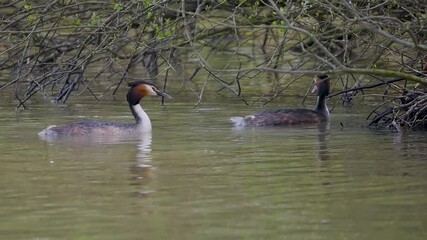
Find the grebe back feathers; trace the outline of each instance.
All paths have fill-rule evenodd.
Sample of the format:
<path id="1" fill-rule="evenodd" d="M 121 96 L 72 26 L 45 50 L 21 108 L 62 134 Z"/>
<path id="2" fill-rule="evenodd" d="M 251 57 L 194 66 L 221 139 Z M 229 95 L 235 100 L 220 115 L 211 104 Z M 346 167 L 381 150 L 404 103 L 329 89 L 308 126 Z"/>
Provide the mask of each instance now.
<path id="1" fill-rule="evenodd" d="M 140 104 L 141 99 L 145 96 L 160 96 L 168 98 L 172 98 L 167 94 L 159 90 L 156 86 L 149 82 L 143 81 L 136 81 L 128 84 L 130 88 L 127 94 L 127 100 L 136 123 L 133 124 L 129 123 L 105 122 L 93 121 L 81 121 L 59 126 L 53 125 L 50 126 L 38 133 L 39 136 L 72 136 L 95 135 L 108 135 L 127 134 L 131 134 L 147 132 L 151 132 L 151 122 L 148 116 L 142 108 Z"/>
<path id="2" fill-rule="evenodd" d="M 319 75 L 314 77 L 314 86 L 313 91 L 317 91 L 317 101 L 316 106 L 313 110 L 309 109 L 271 109 L 259 111 L 245 117 L 233 117 L 229 120 L 236 126 L 273 126 L 308 123 L 317 123 L 324 122 L 329 120 L 329 111 L 326 105 L 326 100 L 329 93 L 330 85 L 329 80 L 330 78 L 326 75 Z"/>

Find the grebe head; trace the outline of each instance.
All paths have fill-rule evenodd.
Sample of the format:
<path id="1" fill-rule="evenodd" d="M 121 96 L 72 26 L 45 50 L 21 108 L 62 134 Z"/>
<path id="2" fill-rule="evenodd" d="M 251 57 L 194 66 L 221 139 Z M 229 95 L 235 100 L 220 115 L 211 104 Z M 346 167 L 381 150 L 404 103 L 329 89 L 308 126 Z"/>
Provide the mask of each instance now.
<path id="1" fill-rule="evenodd" d="M 330 77 L 327 75 L 323 74 L 321 75 L 316 75 L 314 78 L 314 86 L 312 90 L 312 93 L 317 92 L 317 96 L 325 97 L 329 95 L 330 91 Z"/>
<path id="2" fill-rule="evenodd" d="M 314 84 L 313 91 L 317 91 L 317 101 L 316 106 L 314 110 L 321 114 L 327 119 L 328 119 L 330 114 L 327 105 L 326 107 L 327 96 L 329 95 L 330 89 L 330 77 L 327 75 L 321 74 L 323 75 L 316 75 L 314 78 Z"/>
<path id="3" fill-rule="evenodd" d="M 137 82 L 132 82 L 127 85 L 132 88 L 128 91 L 127 97 L 127 101 L 128 101 L 130 105 L 137 105 L 143 97 L 148 96 L 159 96 L 169 98 L 173 98 L 166 93 L 159 90 L 156 86 L 149 82 L 143 81 L 135 81 Z"/>
<path id="4" fill-rule="evenodd" d="M 143 132 L 147 132 L 151 131 L 151 122 L 148 116 L 142 108 L 140 104 L 141 99 L 146 96 L 160 96 L 168 98 L 172 98 L 169 95 L 161 91 L 155 86 L 152 83 L 144 81 L 135 81 L 137 82 L 132 82 L 127 85 L 132 88 L 130 88 L 127 95 L 127 100 L 132 113 L 135 119 L 138 129 Z"/>

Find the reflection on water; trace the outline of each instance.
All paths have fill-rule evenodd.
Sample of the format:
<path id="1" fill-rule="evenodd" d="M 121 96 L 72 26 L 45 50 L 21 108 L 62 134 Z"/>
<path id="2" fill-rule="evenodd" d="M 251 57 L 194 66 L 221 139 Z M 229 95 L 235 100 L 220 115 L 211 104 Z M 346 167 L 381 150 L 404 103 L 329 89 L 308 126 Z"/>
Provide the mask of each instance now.
<path id="1" fill-rule="evenodd" d="M 283 127 L 249 128 L 237 129 L 228 123 L 229 116 L 242 112 L 241 105 L 219 103 L 212 107 L 207 106 L 202 110 L 191 110 L 192 104 L 182 105 L 176 104 L 163 109 L 147 106 L 153 126 L 153 134 L 131 137 L 39 139 L 36 132 L 52 122 L 43 121 L 43 110 L 25 112 L 25 116 L 18 116 L 9 109 L 3 109 L 0 127 L 0 144 L 2 172 L 0 176 L 0 212 L 5 220 L 0 223 L 1 237 L 8 239 L 241 239 L 426 239 L 427 182 L 426 135 L 422 133 L 397 135 L 386 131 L 376 132 L 351 126 L 359 126 L 357 117 L 342 129 L 339 123 L 344 119 L 349 122 L 347 115 L 335 112 L 330 124 Z M 115 120 L 131 120 L 126 108 L 118 110 L 113 107 L 97 111 L 95 115 L 108 116 Z M 54 120 L 60 123 L 71 119 L 64 116 Z"/>
<path id="2" fill-rule="evenodd" d="M 327 143 L 329 134 L 330 134 L 329 127 L 330 127 L 329 123 L 330 122 L 326 123 L 319 124 L 318 129 L 319 129 L 317 147 L 316 145 L 317 153 L 317 159 L 321 161 L 324 161 L 329 160 L 329 156 L 328 147 Z"/>
<path id="3" fill-rule="evenodd" d="M 89 147 L 119 144 L 134 142 L 135 144 L 134 148 L 137 150 L 135 158 L 137 162 L 138 167 L 144 168 L 147 167 L 151 167 L 150 163 L 152 159 L 151 154 L 152 133 L 148 132 L 141 135 L 112 135 L 90 136 L 92 135 L 84 136 L 55 136 L 45 135 L 39 136 L 40 139 L 50 144 L 60 144 L 70 146 L 74 148 Z"/>
<path id="4" fill-rule="evenodd" d="M 278 132 L 276 131 L 283 132 L 299 132 L 304 131 L 303 134 L 307 136 L 307 140 L 314 141 L 314 151 L 317 160 L 321 161 L 325 161 L 329 159 L 329 151 L 328 144 L 330 132 L 330 123 L 328 122 L 326 123 L 313 124 L 299 125 L 291 125 L 276 127 L 260 127 L 254 128 L 248 127 L 234 126 L 232 129 L 233 132 L 238 133 L 242 133 L 245 131 L 253 132 L 254 131 L 259 131 L 260 133 L 256 135 L 262 135 L 271 131 Z M 306 134 L 308 133 L 313 134 L 311 140 Z M 258 139 L 254 141 L 259 141 Z"/>
<path id="5" fill-rule="evenodd" d="M 149 133 L 143 134 L 140 138 L 136 146 L 137 150 L 136 159 L 138 163 L 138 167 L 142 168 L 146 168 L 151 167 L 151 163 L 152 159 L 151 152 L 152 134 L 151 132 Z"/>

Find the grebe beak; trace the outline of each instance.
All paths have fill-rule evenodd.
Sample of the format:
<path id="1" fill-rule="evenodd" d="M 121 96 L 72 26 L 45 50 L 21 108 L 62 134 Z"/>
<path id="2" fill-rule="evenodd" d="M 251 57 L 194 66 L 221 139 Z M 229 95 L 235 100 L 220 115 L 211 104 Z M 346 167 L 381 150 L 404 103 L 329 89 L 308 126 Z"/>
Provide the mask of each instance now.
<path id="1" fill-rule="evenodd" d="M 153 88 L 153 89 L 158 96 L 164 97 L 170 99 L 172 99 L 172 97 L 166 93 L 159 90 L 155 88 Z"/>
<path id="2" fill-rule="evenodd" d="M 316 93 L 318 89 L 317 84 L 314 84 L 311 90 L 311 94 L 312 94 Z"/>
<path id="3" fill-rule="evenodd" d="M 321 84 L 326 81 L 330 79 L 329 76 L 325 75 L 321 75 L 323 76 L 315 76 L 312 84 L 313 86 L 311 92 L 311 94 L 313 94 L 317 92 L 319 88 L 318 85 Z"/>

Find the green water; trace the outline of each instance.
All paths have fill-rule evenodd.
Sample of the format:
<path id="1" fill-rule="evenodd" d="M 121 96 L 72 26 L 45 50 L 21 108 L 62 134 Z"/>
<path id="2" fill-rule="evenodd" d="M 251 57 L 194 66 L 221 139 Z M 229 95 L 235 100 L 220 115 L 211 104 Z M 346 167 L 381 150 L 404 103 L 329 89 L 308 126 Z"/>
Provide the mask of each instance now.
<path id="1" fill-rule="evenodd" d="M 231 116 L 247 113 L 257 109 L 249 109 L 233 98 L 218 97 L 193 109 L 194 100 L 175 96 L 174 101 L 168 101 L 165 108 L 159 105 L 158 98 L 143 102 L 153 124 L 153 136 L 91 140 L 69 139 L 46 141 L 38 138 L 37 132 L 51 124 L 63 123 L 82 118 L 119 121 L 132 121 L 125 102 L 106 100 L 93 105 L 90 100 L 71 100 L 66 108 L 39 101 L 33 102 L 27 111 L 13 111 L 14 104 L 6 100 L 0 105 L 0 165 L 0 233 L 1 239 L 329 239 L 427 239 L 427 134 L 420 133 L 398 135 L 389 131 L 373 131 L 359 126 L 366 123 L 366 106 L 358 106 L 348 109 L 336 106 L 329 126 L 314 126 L 278 128 L 257 128 L 235 129 L 226 120 Z M 300 99 L 286 99 L 289 105 L 297 104 Z"/>

